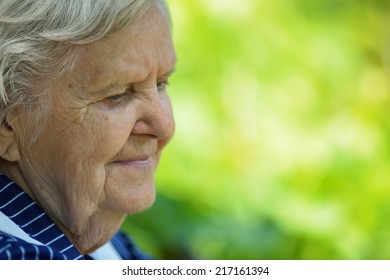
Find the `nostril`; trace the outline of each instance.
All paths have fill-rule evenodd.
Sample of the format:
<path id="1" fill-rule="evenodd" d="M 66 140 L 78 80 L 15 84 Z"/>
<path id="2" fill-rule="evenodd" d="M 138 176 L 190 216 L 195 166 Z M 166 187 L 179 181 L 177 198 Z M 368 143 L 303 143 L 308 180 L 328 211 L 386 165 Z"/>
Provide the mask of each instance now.
<path id="1" fill-rule="evenodd" d="M 137 120 L 133 127 L 131 134 L 136 135 L 147 135 L 150 137 L 157 139 L 171 138 L 175 126 L 174 122 L 173 115 L 170 105 L 168 108 L 155 110 L 150 110 L 146 112 L 142 117 Z"/>

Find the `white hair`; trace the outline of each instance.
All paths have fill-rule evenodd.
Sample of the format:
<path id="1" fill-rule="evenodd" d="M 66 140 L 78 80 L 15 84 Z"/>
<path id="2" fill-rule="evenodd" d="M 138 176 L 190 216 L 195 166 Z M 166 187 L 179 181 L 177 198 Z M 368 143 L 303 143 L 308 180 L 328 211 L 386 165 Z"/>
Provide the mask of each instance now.
<path id="1" fill-rule="evenodd" d="M 44 98 L 50 89 L 50 82 L 71 71 L 76 58 L 74 48 L 78 45 L 91 43 L 101 39 L 119 30 L 132 21 L 138 15 L 143 13 L 158 2 L 162 3 L 166 10 L 165 1 L 155 0 L 0 0 L 0 125 L 6 125 L 8 118 L 19 117 L 14 112 L 23 112 L 29 122 L 27 126 L 30 131 L 27 135 L 31 138 L 36 138 L 38 129 L 37 124 L 42 125 L 50 108 L 48 98 Z"/>

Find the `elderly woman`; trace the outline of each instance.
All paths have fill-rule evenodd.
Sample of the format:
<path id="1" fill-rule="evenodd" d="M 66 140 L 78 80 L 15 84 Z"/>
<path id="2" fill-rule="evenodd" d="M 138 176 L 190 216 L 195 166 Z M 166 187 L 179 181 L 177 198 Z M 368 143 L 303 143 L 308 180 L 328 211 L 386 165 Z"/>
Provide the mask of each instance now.
<path id="1" fill-rule="evenodd" d="M 154 173 L 159 161 L 162 150 L 172 137 L 174 124 L 170 101 L 166 91 L 167 81 L 175 66 L 175 53 L 170 34 L 168 15 L 165 1 L 151 0 L 2 0 L 0 6 L 0 151 L 0 259 L 141 259 L 145 257 L 119 229 L 126 215 L 140 212 L 151 206 L 155 198 Z"/>

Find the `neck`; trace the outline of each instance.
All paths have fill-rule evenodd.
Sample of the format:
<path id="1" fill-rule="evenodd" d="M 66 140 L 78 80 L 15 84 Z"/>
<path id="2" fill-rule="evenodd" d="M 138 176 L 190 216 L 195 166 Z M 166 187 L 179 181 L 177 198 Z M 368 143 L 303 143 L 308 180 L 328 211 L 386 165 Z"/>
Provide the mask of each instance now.
<path id="1" fill-rule="evenodd" d="M 57 225 L 81 254 L 85 255 L 93 252 L 111 240 L 111 239 L 119 229 L 125 217 L 125 214 L 104 210 L 103 209 L 93 214 L 87 221 L 86 221 L 81 225 L 72 224 L 71 226 L 65 226 L 64 224 L 55 222 Z"/>
<path id="2" fill-rule="evenodd" d="M 19 170 L 16 164 L 12 163 L 5 165 L 0 160 L 0 172 L 4 174 L 12 180 L 37 203 L 65 235 L 81 254 L 88 254 L 93 252 L 111 240 L 111 239 L 119 229 L 126 215 L 122 213 L 107 210 L 100 208 L 96 205 L 89 213 L 83 213 L 71 206 L 67 210 L 63 209 L 64 203 L 55 203 L 56 199 L 48 194 L 41 196 L 29 188 L 27 183 L 24 180 L 23 174 Z M 41 201 L 51 201 L 51 203 L 41 203 Z"/>

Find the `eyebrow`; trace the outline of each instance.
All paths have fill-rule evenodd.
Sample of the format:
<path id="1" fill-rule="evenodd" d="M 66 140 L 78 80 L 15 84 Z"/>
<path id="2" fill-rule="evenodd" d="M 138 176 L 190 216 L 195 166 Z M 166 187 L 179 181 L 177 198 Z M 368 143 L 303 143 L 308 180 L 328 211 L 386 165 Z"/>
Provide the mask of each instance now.
<path id="1" fill-rule="evenodd" d="M 112 92 L 116 90 L 118 90 L 124 87 L 124 86 L 119 85 L 118 83 L 114 83 L 104 87 L 103 88 L 96 91 L 89 93 L 95 96 L 103 96 L 107 94 L 108 93 Z"/>

